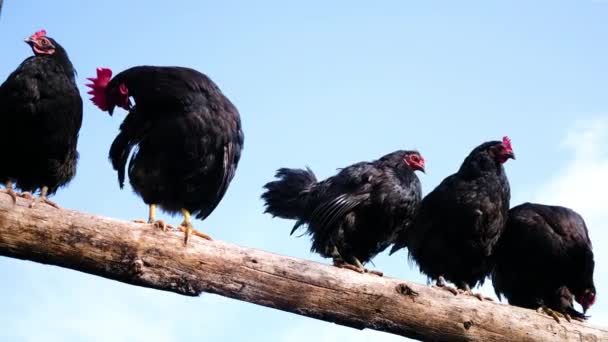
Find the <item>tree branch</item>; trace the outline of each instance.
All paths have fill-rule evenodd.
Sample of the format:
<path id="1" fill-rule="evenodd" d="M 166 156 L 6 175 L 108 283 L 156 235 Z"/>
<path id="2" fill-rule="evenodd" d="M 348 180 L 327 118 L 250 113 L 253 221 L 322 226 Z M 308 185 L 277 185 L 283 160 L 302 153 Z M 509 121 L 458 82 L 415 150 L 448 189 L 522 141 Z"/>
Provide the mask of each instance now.
<path id="1" fill-rule="evenodd" d="M 555 341 L 559 340 L 594 341 L 608 341 L 608 330 L 576 322 L 559 324 L 549 317 L 533 311 L 491 302 L 483 302 L 467 296 L 454 296 L 445 291 L 400 280 L 356 273 L 317 263 L 241 247 L 218 241 L 209 242 L 194 236 L 185 248 L 182 234 L 161 231 L 148 225 L 138 224 L 68 210 L 56 209 L 40 204 L 31 209 L 26 206 L 30 203 L 20 198 L 16 207 L 12 207 L 10 196 L 0 193 L 0 255 L 64 267 L 135 285 L 192 296 L 207 292 L 360 329 L 368 328 L 412 338 L 437 341 Z"/>

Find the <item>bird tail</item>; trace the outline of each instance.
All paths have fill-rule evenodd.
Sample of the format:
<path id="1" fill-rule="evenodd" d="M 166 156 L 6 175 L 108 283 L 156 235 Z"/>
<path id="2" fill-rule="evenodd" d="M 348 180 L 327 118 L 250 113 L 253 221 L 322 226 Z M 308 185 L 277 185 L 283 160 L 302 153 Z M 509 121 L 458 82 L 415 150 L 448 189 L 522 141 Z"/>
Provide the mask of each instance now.
<path id="1" fill-rule="evenodd" d="M 118 179 L 120 188 L 122 189 L 124 185 L 125 177 L 125 169 L 128 157 L 132 149 L 136 144 L 136 141 L 133 141 L 125 132 L 121 132 L 115 139 L 111 146 L 109 157 L 112 163 L 113 167 L 118 173 Z"/>
<path id="2" fill-rule="evenodd" d="M 265 203 L 266 208 L 265 212 L 277 217 L 289 219 L 301 219 L 305 212 L 308 199 L 307 193 L 317 182 L 316 176 L 309 168 L 303 169 L 294 169 L 282 168 L 277 171 L 275 177 L 279 179 L 268 183 L 263 187 L 267 190 L 261 196 Z"/>
<path id="3" fill-rule="evenodd" d="M 403 233 L 402 234 L 402 235 L 396 238 L 391 249 L 389 253 L 389 256 L 393 254 L 399 250 L 406 247 L 406 240 Z"/>

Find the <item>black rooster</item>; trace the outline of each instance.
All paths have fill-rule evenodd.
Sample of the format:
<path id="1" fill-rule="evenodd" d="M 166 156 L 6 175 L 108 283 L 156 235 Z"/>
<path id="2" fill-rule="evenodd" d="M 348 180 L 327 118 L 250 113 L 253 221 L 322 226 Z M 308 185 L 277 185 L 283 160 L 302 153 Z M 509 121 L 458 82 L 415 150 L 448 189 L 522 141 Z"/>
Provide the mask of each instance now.
<path id="1" fill-rule="evenodd" d="M 16 201 L 16 195 L 13 189 L 13 184 L 23 191 L 35 192 L 40 189 L 40 196 L 33 201 L 30 206 L 40 201 L 55 206 L 46 196 L 54 194 L 60 187 L 68 183 L 75 175 L 78 156 L 77 147 L 78 136 L 82 121 L 83 105 L 75 80 L 75 70 L 64 48 L 53 39 L 47 36 L 45 30 L 40 30 L 25 40 L 32 48 L 35 55 L 24 60 L 0 87 L 0 111 L 5 129 L 0 134 L 0 146 L 3 146 L 3 161 L 0 165 L 0 181 L 6 185 L 6 192 Z M 30 193 L 18 195 L 31 198 Z"/>
<path id="2" fill-rule="evenodd" d="M 498 141 L 487 142 L 475 148 L 464 161 L 458 171 L 445 179 L 422 200 L 418 214 L 411 227 L 401 235 L 391 250 L 391 254 L 403 247 L 408 247 L 410 257 L 418 264 L 420 271 L 432 279 L 437 279 L 437 285 L 456 293 L 456 290 L 446 286 L 445 280 L 453 282 L 460 289 L 471 295 L 471 288 L 484 281 L 491 271 L 492 264 L 489 259 L 496 243 L 504 228 L 509 210 L 510 189 L 503 165 L 510 158 L 515 158 L 509 139 L 505 137 L 502 142 Z"/>
<path id="3" fill-rule="evenodd" d="M 202 220 L 209 216 L 224 196 L 237 168 L 244 142 L 239 112 L 213 81 L 205 75 L 193 69 L 181 67 L 137 66 L 121 72 L 113 78 L 111 69 L 97 69 L 97 78 L 89 78 L 93 104 L 112 115 L 115 106 L 130 110 L 120 128 L 120 132 L 112 144 L 109 155 L 112 165 L 117 172 L 120 188 L 124 186 L 125 168 L 132 149 L 138 147 L 132 155 L 128 167 L 129 178 L 134 191 L 139 194 L 150 208 L 148 222 L 165 227 L 164 223 L 155 219 L 156 205 L 172 214 L 182 212 L 184 220 L 179 228 L 186 233 L 185 240 L 186 245 L 191 233 L 210 240 L 208 235 L 193 230 L 190 214 Z M 129 97 L 135 99 L 135 106 L 131 107 Z"/>
<path id="4" fill-rule="evenodd" d="M 373 162 L 360 162 L 340 170 L 338 174 L 319 183 L 311 170 L 281 168 L 276 175 L 279 180 L 265 184 L 266 191 L 262 196 L 266 206 L 266 212 L 279 217 L 297 220 L 292 232 L 302 225 L 307 225 L 309 234 L 312 235 L 312 250 L 325 257 L 333 257 L 334 265 L 360 272 L 366 272 L 363 265 L 390 245 L 398 233 L 408 227 L 419 205 L 421 197 L 421 183 L 413 171 L 418 170 L 424 171 L 425 161 L 417 151 L 397 151 L 386 155 Z"/>
<path id="5" fill-rule="evenodd" d="M 594 265 L 594 258 L 586 224 L 580 215 L 568 208 L 529 203 L 525 203 L 510 209 L 507 226 L 497 245 L 495 254 L 496 264 L 492 277 L 495 291 L 499 298 L 503 295 L 507 298 L 510 304 L 532 309 L 541 308 L 560 322 L 554 310 L 564 315 L 568 320 L 572 317 L 582 319 L 586 317 L 573 308 L 573 298 L 580 303 L 585 313 L 595 301 L 596 292 L 593 279 Z"/>

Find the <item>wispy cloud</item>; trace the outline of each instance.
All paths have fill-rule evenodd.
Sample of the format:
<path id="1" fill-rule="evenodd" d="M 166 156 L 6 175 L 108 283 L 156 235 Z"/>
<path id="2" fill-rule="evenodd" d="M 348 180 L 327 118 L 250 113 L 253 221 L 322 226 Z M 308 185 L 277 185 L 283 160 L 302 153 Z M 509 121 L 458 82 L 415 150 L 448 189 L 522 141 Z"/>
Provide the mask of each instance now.
<path id="1" fill-rule="evenodd" d="M 607 199 L 608 191 L 608 118 L 602 118 L 578 123 L 567 136 L 562 145 L 565 153 L 572 153 L 572 158 L 562 170 L 558 172 L 544 185 L 540 189 L 535 196 L 535 200 L 546 202 L 551 202 L 571 207 L 590 219 L 608 217 L 608 203 Z M 591 228 L 599 234 L 606 230 Z"/>

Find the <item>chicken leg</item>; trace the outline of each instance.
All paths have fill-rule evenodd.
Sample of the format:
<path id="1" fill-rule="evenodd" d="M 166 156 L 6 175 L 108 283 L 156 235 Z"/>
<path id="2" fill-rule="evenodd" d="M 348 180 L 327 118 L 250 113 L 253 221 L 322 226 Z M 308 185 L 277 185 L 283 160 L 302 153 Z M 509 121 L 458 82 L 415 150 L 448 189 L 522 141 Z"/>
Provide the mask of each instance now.
<path id="1" fill-rule="evenodd" d="M 571 316 L 567 314 L 563 314 L 559 312 L 554 310 L 543 304 L 537 310 L 537 312 L 546 314 L 553 318 L 557 323 L 560 323 L 560 317 L 566 318 L 565 319 L 569 322 L 571 322 Z"/>
<path id="2" fill-rule="evenodd" d="M 341 268 L 348 269 L 360 273 L 368 273 L 383 277 L 383 273 L 381 271 L 367 270 L 363 265 L 356 257 L 352 256 L 350 258 L 350 262 L 346 262 L 340 254 L 335 246 L 334 246 L 331 253 L 333 260 L 334 266 Z"/>
<path id="3" fill-rule="evenodd" d="M 435 287 L 437 287 L 447 291 L 453 294 L 454 295 L 458 295 L 458 291 L 455 287 L 448 285 L 445 279 L 441 274 L 437 279 L 436 282 Z"/>
<path id="4" fill-rule="evenodd" d="M 469 285 L 468 284 L 464 284 L 460 292 L 467 295 L 472 296 L 480 300 L 481 301 L 487 300 L 488 301 L 493 301 L 493 299 L 492 298 L 483 296 L 481 293 L 475 293 L 471 290 Z"/>
<path id="5" fill-rule="evenodd" d="M 185 233 L 185 235 L 184 244 L 187 245 L 191 235 L 199 236 L 200 237 L 208 240 L 212 240 L 213 239 L 209 236 L 194 229 L 191 223 L 191 221 L 190 212 L 186 209 L 182 209 L 182 213 L 184 217 L 184 221 L 182 222 L 178 228 L 183 232 Z"/>
<path id="6" fill-rule="evenodd" d="M 167 224 L 162 220 L 156 220 L 156 209 L 157 205 L 155 204 L 150 204 L 149 207 L 149 214 L 148 219 L 147 221 L 140 219 L 133 220 L 133 222 L 146 224 L 151 224 L 155 227 L 160 229 L 163 231 L 167 231 L 173 228 L 172 226 Z"/>
<path id="7" fill-rule="evenodd" d="M 49 205 L 57 209 L 61 208 L 55 203 L 47 198 L 48 188 L 47 186 L 43 186 L 41 190 L 40 194 L 38 197 L 33 199 L 29 206 L 29 208 L 33 208 L 36 204 L 41 202 Z"/>
<path id="8" fill-rule="evenodd" d="M 12 198 L 13 206 L 16 204 L 17 196 L 13 188 L 13 182 L 10 180 L 6 182 L 4 191 Z"/>

